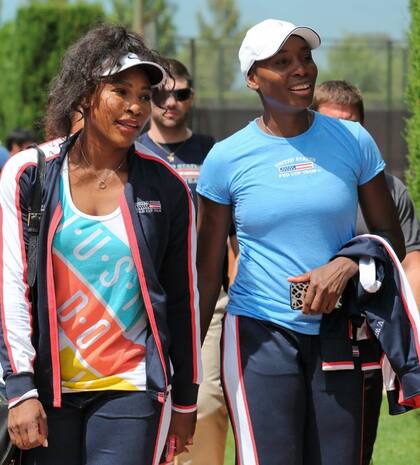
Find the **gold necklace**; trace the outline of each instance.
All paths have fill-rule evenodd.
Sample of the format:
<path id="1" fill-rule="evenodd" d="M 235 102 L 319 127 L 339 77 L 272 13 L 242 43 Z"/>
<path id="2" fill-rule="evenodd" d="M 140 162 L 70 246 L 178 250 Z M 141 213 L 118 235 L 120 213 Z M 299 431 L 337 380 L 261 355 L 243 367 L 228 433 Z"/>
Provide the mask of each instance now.
<path id="1" fill-rule="evenodd" d="M 272 131 L 265 122 L 263 116 L 260 116 L 259 119 L 263 126 L 266 131 L 267 132 L 271 135 L 277 137 L 282 137 L 280 136 L 279 136 Z M 306 132 L 309 128 L 311 123 L 310 121 L 311 119 L 310 112 L 307 112 L 307 127 L 305 130 Z"/>
<path id="2" fill-rule="evenodd" d="M 95 177 L 96 177 L 98 181 L 97 185 L 98 189 L 103 190 L 107 188 L 106 180 L 113 174 L 116 174 L 121 168 L 124 164 L 126 160 L 125 156 L 120 164 L 115 169 L 111 169 L 106 175 L 105 177 L 100 177 L 94 170 L 93 173 Z M 85 155 L 83 150 L 82 147 L 81 142 L 79 142 L 79 147 L 81 155 L 85 162 L 88 166 L 92 166 L 92 165 Z"/>
<path id="3" fill-rule="evenodd" d="M 271 135 L 276 136 L 277 138 L 276 134 L 274 134 L 272 130 L 267 126 L 264 120 L 263 116 L 259 116 L 261 117 L 259 118 L 262 124 L 266 131 L 267 132 Z"/>
<path id="4" fill-rule="evenodd" d="M 162 150 L 165 154 L 169 163 L 174 163 L 175 159 L 175 155 L 184 145 L 190 138 L 191 136 L 186 139 L 173 151 L 168 150 L 164 147 L 158 142 L 151 138 L 152 142 Z"/>

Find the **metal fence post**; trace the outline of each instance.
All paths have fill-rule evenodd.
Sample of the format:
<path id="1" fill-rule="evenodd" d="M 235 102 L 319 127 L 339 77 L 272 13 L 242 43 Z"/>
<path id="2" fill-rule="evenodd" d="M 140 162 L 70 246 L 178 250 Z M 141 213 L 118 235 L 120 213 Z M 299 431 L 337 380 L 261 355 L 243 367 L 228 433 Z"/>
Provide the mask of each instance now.
<path id="1" fill-rule="evenodd" d="M 224 81 L 225 83 L 224 74 L 224 45 L 220 41 L 219 46 L 219 66 L 217 71 L 218 73 L 218 102 L 220 106 L 223 106 L 224 102 Z"/>
<path id="2" fill-rule="evenodd" d="M 144 0 L 134 0 L 133 7 L 133 30 L 139 33 L 144 36 Z"/>
<path id="3" fill-rule="evenodd" d="M 197 39 L 191 38 L 189 42 L 190 54 L 190 72 L 196 87 L 197 87 L 197 83 L 196 82 L 197 78 L 196 73 L 196 40 Z"/>
<path id="4" fill-rule="evenodd" d="M 189 38 L 189 52 L 190 72 L 193 82 L 194 87 L 197 89 L 198 87 L 198 79 L 196 67 L 197 57 L 196 42 L 196 38 Z M 199 113 L 194 105 L 190 113 L 190 123 L 192 128 L 194 132 L 199 132 L 199 116 L 198 118 Z"/>
<path id="5" fill-rule="evenodd" d="M 387 127 L 386 136 L 386 149 L 387 159 L 391 161 L 393 154 L 392 146 L 393 144 L 393 133 L 392 129 L 393 123 L 393 43 L 391 39 L 386 42 L 387 60 L 387 100 L 386 104 L 387 108 L 386 129 Z"/>
<path id="6" fill-rule="evenodd" d="M 402 79 L 401 84 L 402 88 L 403 102 L 405 102 L 405 98 L 407 82 L 408 68 L 408 47 L 403 45 L 402 48 L 402 68 L 403 70 L 402 75 Z"/>

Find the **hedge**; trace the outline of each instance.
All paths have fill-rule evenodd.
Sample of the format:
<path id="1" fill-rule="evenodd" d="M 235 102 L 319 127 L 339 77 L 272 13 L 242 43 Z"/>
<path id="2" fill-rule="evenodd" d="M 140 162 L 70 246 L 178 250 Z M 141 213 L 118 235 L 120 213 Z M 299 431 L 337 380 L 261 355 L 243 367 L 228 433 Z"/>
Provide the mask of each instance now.
<path id="1" fill-rule="evenodd" d="M 4 139 L 7 134 L 15 127 L 32 128 L 42 140 L 42 123 L 45 113 L 49 83 L 58 70 L 65 50 L 82 35 L 94 25 L 105 21 L 105 17 L 102 7 L 98 5 L 78 4 L 57 5 L 45 4 L 33 4 L 18 11 L 15 21 L 4 25 L 0 30 L 0 139 Z"/>
<path id="2" fill-rule="evenodd" d="M 408 148 L 408 161 L 407 182 L 410 195 L 417 208 L 417 212 L 420 213 L 420 0 L 410 0 L 411 18 L 411 28 L 409 36 L 409 61 L 408 84 L 406 94 L 406 101 L 411 114 L 407 122 L 406 131 L 406 137 Z"/>

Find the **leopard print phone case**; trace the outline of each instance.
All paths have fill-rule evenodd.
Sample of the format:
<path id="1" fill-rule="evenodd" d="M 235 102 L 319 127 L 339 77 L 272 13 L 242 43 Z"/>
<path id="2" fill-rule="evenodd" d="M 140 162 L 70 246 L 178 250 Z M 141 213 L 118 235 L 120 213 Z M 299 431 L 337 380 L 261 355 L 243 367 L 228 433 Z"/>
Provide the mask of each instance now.
<path id="1" fill-rule="evenodd" d="M 293 310 L 301 310 L 303 307 L 303 301 L 309 285 L 309 282 L 303 282 L 299 283 L 290 283 L 290 305 Z M 338 300 L 335 308 L 338 309 L 342 307 L 342 296 Z"/>

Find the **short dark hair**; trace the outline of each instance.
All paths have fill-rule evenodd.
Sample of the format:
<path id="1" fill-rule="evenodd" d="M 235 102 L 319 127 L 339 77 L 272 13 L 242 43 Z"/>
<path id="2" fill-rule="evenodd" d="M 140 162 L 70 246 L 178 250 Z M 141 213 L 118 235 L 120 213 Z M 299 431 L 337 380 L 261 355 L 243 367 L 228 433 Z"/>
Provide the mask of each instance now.
<path id="1" fill-rule="evenodd" d="M 184 64 L 177 60 L 173 58 L 166 58 L 166 63 L 169 69 L 171 75 L 175 78 L 185 79 L 187 82 L 189 87 L 193 88 L 193 79 L 188 69 Z"/>
<path id="2" fill-rule="evenodd" d="M 353 105 L 357 107 L 360 117 L 362 125 L 364 121 L 364 107 L 362 94 L 359 88 L 351 84 L 344 80 L 330 80 L 324 82 L 316 87 L 311 108 L 317 111 L 321 104 L 330 103 L 345 105 Z"/>
<path id="3" fill-rule="evenodd" d="M 31 130 L 26 129 L 16 128 L 7 136 L 5 143 L 9 153 L 12 149 L 14 144 L 15 144 L 21 147 L 27 142 L 34 142 L 37 140 Z"/>
<path id="4" fill-rule="evenodd" d="M 68 49 L 64 57 L 61 69 L 52 82 L 50 89 L 45 127 L 47 138 L 68 137 L 71 131 L 72 123 L 76 120 L 75 115 L 83 113 L 83 102 L 92 96 L 100 83 L 104 80 L 102 76 L 105 68 L 113 68 L 122 56 L 131 52 L 136 54 L 146 61 L 156 62 L 166 69 L 167 65 L 158 52 L 148 48 L 139 34 L 130 31 L 122 26 L 103 25 L 93 29 L 88 32 L 72 46 Z"/>

